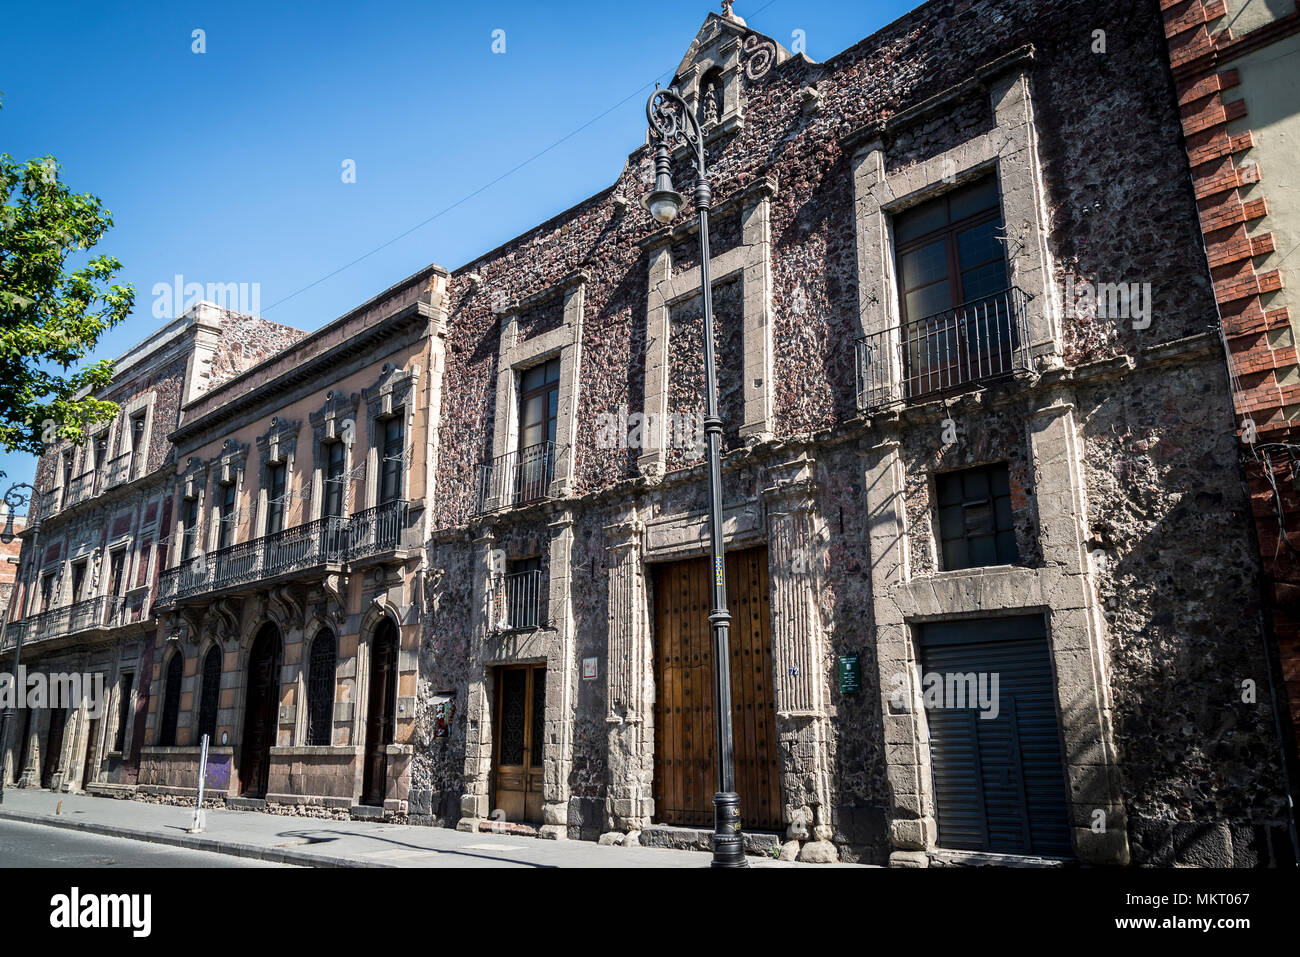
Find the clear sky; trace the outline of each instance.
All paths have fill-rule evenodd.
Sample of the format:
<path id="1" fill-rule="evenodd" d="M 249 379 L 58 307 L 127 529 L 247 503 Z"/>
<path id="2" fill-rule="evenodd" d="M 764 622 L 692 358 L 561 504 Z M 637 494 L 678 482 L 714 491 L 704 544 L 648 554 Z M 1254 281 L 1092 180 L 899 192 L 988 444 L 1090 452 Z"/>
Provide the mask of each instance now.
<path id="1" fill-rule="evenodd" d="M 97 357 L 117 357 L 156 328 L 154 285 L 175 282 L 258 284 L 261 316 L 312 331 L 432 261 L 454 269 L 609 185 L 644 137 L 644 102 L 655 82 L 667 83 L 705 16 L 720 5 L 699 0 L 454 3 L 432 2 L 76 2 L 3 0 L 0 10 L 0 150 L 20 160 L 53 154 L 70 189 L 99 195 L 116 223 L 95 251 L 117 255 L 138 293 L 132 317 L 102 339 Z M 826 60 L 919 4 L 920 0 L 738 0 L 734 12 L 790 49 L 799 30 L 810 58 Z M 33 458 L 0 453 L 3 486 L 32 478 Z M 496 30 L 504 31 L 504 54 L 493 51 Z M 347 160 L 355 163 L 355 182 L 343 182 Z M 193 52 L 199 29 L 206 52 Z"/>

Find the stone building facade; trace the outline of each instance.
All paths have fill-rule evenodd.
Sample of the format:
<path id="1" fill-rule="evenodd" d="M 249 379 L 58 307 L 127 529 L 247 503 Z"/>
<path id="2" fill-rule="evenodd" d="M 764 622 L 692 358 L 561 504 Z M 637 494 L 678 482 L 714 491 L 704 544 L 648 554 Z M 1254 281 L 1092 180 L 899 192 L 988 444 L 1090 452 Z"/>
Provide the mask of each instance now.
<path id="1" fill-rule="evenodd" d="M 202 735 L 208 735 L 207 791 L 214 799 L 286 812 L 393 815 L 405 814 L 416 705 L 416 670 L 428 504 L 427 481 L 435 449 L 429 416 L 435 415 L 446 271 L 432 266 L 185 405 L 172 441 L 176 449 L 168 561 L 155 605 L 159 628 L 150 659 L 151 686 L 137 793 L 161 800 L 191 799 L 196 790 Z"/>
<path id="2" fill-rule="evenodd" d="M 200 302 L 116 360 L 114 380 L 99 397 L 119 404 L 118 417 L 94 428 L 81 448 L 63 442 L 48 449 L 37 464 L 33 513 L 23 531 L 19 577 L 8 610 L 0 667 L 12 672 L 13 653 L 22 632 L 22 663 L 29 675 L 83 675 L 83 690 L 102 689 L 102 698 L 19 710 L 3 763 L 10 782 L 68 790 L 129 794 L 135 784 L 143 735 L 155 630 L 153 615 L 158 577 L 165 565 L 172 511 L 174 453 L 169 436 L 180 420 L 182 406 L 266 353 L 277 352 L 302 332 Z"/>
<path id="3" fill-rule="evenodd" d="M 933 0 L 824 63 L 789 51 L 730 12 L 709 15 L 676 70 L 674 84 L 704 125 L 714 202 L 709 239 L 724 453 L 722 469 L 737 778 L 751 851 L 917 867 L 1012 861 L 1253 866 L 1291 861 L 1282 706 L 1263 620 L 1285 622 L 1246 516 L 1261 509 L 1240 483 L 1233 388 L 1223 372 L 1222 277 L 1200 262 L 1207 193 L 1187 180 L 1188 101 L 1164 38 L 1174 4 Z M 317 331 L 237 369 L 208 362 L 210 380 L 170 406 L 167 458 L 139 483 L 150 490 L 150 619 L 112 640 L 137 676 L 127 759 L 93 759 L 99 784 L 152 800 L 193 801 L 202 734 L 209 737 L 208 794 L 233 805 L 627 844 L 708 846 L 714 761 L 703 426 L 702 270 L 693 218 L 658 226 L 639 203 L 653 185 L 652 151 L 640 145 L 609 188 L 451 273 L 432 265 Z M 677 188 L 693 186 L 681 154 L 674 157 Z"/>
<path id="4" fill-rule="evenodd" d="M 917 866 L 1016 856 L 1097 863 L 1273 864 L 1291 857 L 1284 776 L 1259 610 L 1259 565 L 1241 485 L 1212 284 L 1189 251 L 1198 249 L 1197 198 L 1185 181 L 1178 109 L 1155 4 L 934 0 L 823 64 L 792 54 L 733 15 L 710 15 L 676 72 L 675 85 L 705 122 L 715 204 L 711 246 L 724 438 L 723 486 L 733 624 L 732 671 L 742 812 L 753 832 L 775 832 L 785 854 Z M 699 557 L 706 554 L 698 247 L 691 220 L 659 228 L 637 202 L 653 184 L 650 150 L 636 149 L 612 187 L 452 273 L 408 819 L 472 829 L 520 823 L 544 837 L 699 844 L 711 814 L 712 718 Z M 951 705 L 932 677 L 1002 677 L 1003 724 Z M 677 188 L 692 185 L 678 155 Z"/>

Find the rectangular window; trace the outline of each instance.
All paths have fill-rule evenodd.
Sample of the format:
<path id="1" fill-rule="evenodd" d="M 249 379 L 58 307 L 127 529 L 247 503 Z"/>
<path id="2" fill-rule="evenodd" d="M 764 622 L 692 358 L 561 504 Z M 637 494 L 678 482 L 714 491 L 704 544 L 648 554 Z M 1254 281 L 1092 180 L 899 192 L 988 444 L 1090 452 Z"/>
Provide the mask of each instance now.
<path id="1" fill-rule="evenodd" d="M 219 519 L 218 548 L 225 548 L 233 544 L 236 520 L 236 487 L 234 482 L 219 486 L 222 495 L 218 507 Z"/>
<path id="2" fill-rule="evenodd" d="M 92 446 L 93 452 L 93 463 L 91 468 L 95 470 L 101 470 L 107 465 L 108 455 L 108 435 L 107 431 L 103 431 L 94 438 Z"/>
<path id="3" fill-rule="evenodd" d="M 945 570 L 1017 563 L 1019 556 L 1012 518 L 1008 468 L 1005 462 L 936 476 L 936 489 L 939 535 Z"/>
<path id="4" fill-rule="evenodd" d="M 556 358 L 524 371 L 521 375 L 518 459 L 513 500 L 519 503 L 547 497 L 553 473 L 554 443 L 557 435 L 560 359 Z"/>
<path id="5" fill-rule="evenodd" d="M 87 568 L 87 561 L 80 561 L 75 563 L 71 567 L 72 576 L 71 579 L 71 590 L 69 600 L 72 603 L 82 600 L 85 583 Z"/>
<path id="6" fill-rule="evenodd" d="M 125 549 L 119 549 L 111 553 L 110 562 L 110 577 L 109 582 L 110 588 L 109 595 L 114 596 L 119 596 L 123 594 L 123 587 L 125 580 L 125 566 L 127 553 Z"/>
<path id="7" fill-rule="evenodd" d="M 345 445 L 341 442 L 332 442 L 326 446 L 325 486 L 323 496 L 323 517 L 330 518 L 342 517 L 345 455 Z"/>
<path id="8" fill-rule="evenodd" d="M 134 477 L 142 474 L 145 462 L 145 428 L 146 414 L 143 410 L 132 415 L 130 421 L 130 430 L 131 470 Z"/>
<path id="9" fill-rule="evenodd" d="M 133 682 L 133 674 L 128 672 L 121 676 L 119 687 L 119 702 L 118 721 L 114 743 L 114 751 L 120 753 L 124 751 L 127 731 L 131 715 L 131 693 Z"/>
<path id="10" fill-rule="evenodd" d="M 52 606 L 54 577 L 53 573 L 47 573 L 42 576 L 40 588 L 40 611 L 48 611 Z"/>
<path id="11" fill-rule="evenodd" d="M 181 557 L 182 561 L 192 558 L 197 547 L 198 525 L 198 497 L 184 499 L 183 506 L 181 535 L 182 533 L 182 550 Z"/>
<path id="12" fill-rule="evenodd" d="M 270 465 L 268 469 L 268 502 L 267 521 L 265 534 L 270 535 L 280 531 L 284 528 L 286 482 L 287 466 L 283 462 Z"/>
<path id="13" fill-rule="evenodd" d="M 401 496 L 405 447 L 404 432 L 404 415 L 398 414 L 382 421 L 383 439 L 379 503 L 382 504 L 399 500 Z"/>

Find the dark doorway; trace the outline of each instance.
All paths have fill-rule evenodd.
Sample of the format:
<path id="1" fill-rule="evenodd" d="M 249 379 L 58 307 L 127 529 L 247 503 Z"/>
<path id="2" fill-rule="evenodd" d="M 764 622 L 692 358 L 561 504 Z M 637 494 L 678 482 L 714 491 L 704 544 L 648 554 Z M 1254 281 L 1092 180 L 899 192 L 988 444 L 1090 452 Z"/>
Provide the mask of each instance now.
<path id="1" fill-rule="evenodd" d="M 33 709 L 27 708 L 23 710 L 24 714 L 23 729 L 19 749 L 17 762 L 14 766 L 12 772 L 14 785 L 22 784 L 30 753 Z"/>
<path id="2" fill-rule="evenodd" d="M 655 570 L 654 663 L 656 687 L 654 796 L 657 821 L 700 828 L 712 825 L 714 817 L 713 797 L 717 787 L 713 647 L 708 617 L 713 598 L 709 559 L 702 558 L 657 566 Z M 764 830 L 782 829 L 780 784 L 773 686 L 767 549 L 759 548 L 726 553 L 727 603 L 732 617 L 729 639 L 735 781 L 745 827 Z"/>
<path id="3" fill-rule="evenodd" d="M 53 779 L 59 767 L 64 738 L 67 712 L 66 708 L 59 707 L 51 710 L 50 724 L 45 748 L 42 756 L 41 787 L 49 789 L 53 786 Z"/>
<path id="4" fill-rule="evenodd" d="M 926 705 L 939 847 L 969 850 L 1065 857 L 1072 856 L 1065 770 L 1058 723 L 1051 654 L 1041 616 L 930 623 L 919 628 L 922 665 L 932 688 L 943 680 L 944 694 Z M 978 689 L 984 681 L 984 700 L 971 701 L 971 688 Z"/>
<path id="5" fill-rule="evenodd" d="M 81 786 L 83 791 L 93 782 L 98 765 L 95 759 L 96 749 L 100 726 L 100 719 L 96 718 L 91 720 L 88 731 L 85 753 Z"/>
<path id="6" fill-rule="evenodd" d="M 382 806 L 386 791 L 387 746 L 394 741 L 398 635 L 396 626 L 386 617 L 377 628 L 371 641 L 369 690 L 364 757 L 362 804 Z"/>
<path id="7" fill-rule="evenodd" d="M 495 684 L 495 782 L 493 810 L 501 809 L 508 821 L 540 823 L 542 819 L 545 697 L 546 668 L 544 664 L 497 668 Z"/>
<path id="8" fill-rule="evenodd" d="M 270 748 L 274 745 L 278 710 L 282 653 L 280 637 L 275 625 L 267 624 L 258 633 L 249 656 L 245 707 L 246 711 L 240 758 L 239 774 L 241 794 L 246 797 L 262 798 L 266 796 L 269 780 Z"/>

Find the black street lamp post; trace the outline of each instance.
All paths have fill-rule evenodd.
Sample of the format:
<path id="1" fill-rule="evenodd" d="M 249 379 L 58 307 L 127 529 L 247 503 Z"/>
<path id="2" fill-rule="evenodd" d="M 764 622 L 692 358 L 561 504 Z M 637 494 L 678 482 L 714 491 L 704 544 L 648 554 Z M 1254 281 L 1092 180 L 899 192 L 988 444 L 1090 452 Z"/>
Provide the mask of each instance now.
<path id="1" fill-rule="evenodd" d="M 706 438 L 709 491 L 709 523 L 713 597 L 709 619 L 713 635 L 718 791 L 715 795 L 715 829 L 713 837 L 713 867 L 748 867 L 744 853 L 739 797 L 735 791 L 730 670 L 729 665 L 729 613 L 727 609 L 720 469 L 722 423 L 718 408 L 708 229 L 711 203 L 703 132 L 691 109 L 675 88 L 657 89 L 646 103 L 651 139 L 655 147 L 655 189 L 643 201 L 656 222 L 669 223 L 677 216 L 684 198 L 673 190 L 670 149 L 679 144 L 690 148 L 697 178 L 693 198 L 698 215 L 703 306 L 706 401 L 704 425 Z"/>
<path id="2" fill-rule="evenodd" d="M 8 753 L 8 738 L 9 728 L 16 716 L 15 707 L 18 703 L 18 696 L 26 690 L 17 686 L 21 656 L 26 629 L 26 625 L 20 630 L 15 647 L 11 678 L 12 703 L 0 713 L 0 805 L 4 797 L 5 759 Z M 8 515 L 4 529 L 0 534 L 0 541 L 7 545 L 15 539 L 14 526 L 14 509 L 36 501 L 36 490 L 28 483 L 15 483 L 4 493 L 3 500 L 7 507 Z M 15 582 L 15 591 L 20 601 L 27 599 L 26 589 L 19 590 L 18 585 L 30 585 L 28 571 L 36 561 L 35 551 L 39 534 L 40 518 L 35 507 L 29 507 L 28 512 L 29 528 L 32 532 L 31 554 L 23 571 L 21 582 Z M 6 609 L 4 622 L 0 629 L 0 647 L 3 647 L 3 636 L 7 632 L 9 615 Z"/>

